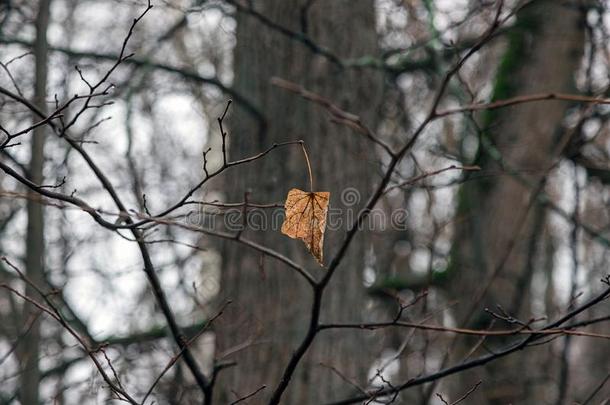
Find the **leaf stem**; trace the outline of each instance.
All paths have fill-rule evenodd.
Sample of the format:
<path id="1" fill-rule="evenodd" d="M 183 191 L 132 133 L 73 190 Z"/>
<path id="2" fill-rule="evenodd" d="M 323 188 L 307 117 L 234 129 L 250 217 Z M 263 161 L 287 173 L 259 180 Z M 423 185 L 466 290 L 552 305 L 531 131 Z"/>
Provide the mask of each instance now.
<path id="1" fill-rule="evenodd" d="M 310 185 L 310 192 L 313 192 L 314 189 L 313 184 L 313 179 L 311 166 L 307 151 L 305 145 L 305 144 L 302 140 L 301 143 L 302 148 L 305 158 L 308 170 Z"/>

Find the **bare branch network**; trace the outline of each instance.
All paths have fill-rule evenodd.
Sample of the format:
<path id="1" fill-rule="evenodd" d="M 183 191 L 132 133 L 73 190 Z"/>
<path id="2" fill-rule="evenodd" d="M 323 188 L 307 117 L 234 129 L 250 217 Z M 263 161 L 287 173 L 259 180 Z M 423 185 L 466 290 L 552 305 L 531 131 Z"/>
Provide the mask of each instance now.
<path id="1" fill-rule="evenodd" d="M 457 171 L 457 184 L 511 170 L 499 157 L 496 169 L 480 164 L 448 164 L 436 169 L 420 170 L 412 176 L 403 176 L 405 161 L 410 161 L 433 129 L 458 115 L 472 120 L 475 114 L 494 114 L 510 108 L 566 102 L 583 111 L 610 104 L 610 100 L 602 95 L 567 93 L 562 90 L 508 96 L 488 102 L 466 101 L 458 106 L 446 107 L 465 68 L 514 23 L 515 16 L 535 2 L 520 2 L 512 11 L 501 1 L 493 3 L 493 12 L 484 32 L 468 44 L 450 49 L 457 56 L 446 66 L 420 116 L 407 134 L 390 139 L 365 118 L 341 108 L 341 100 L 334 100 L 288 78 L 274 76 L 266 84 L 283 96 L 324 112 L 337 129 L 349 131 L 351 139 L 364 140 L 371 150 L 377 151 L 380 177 L 365 196 L 354 188 L 357 198 L 335 189 L 330 192 L 341 196 L 340 209 L 331 204 L 325 228 L 342 235 L 327 247 L 331 258 L 319 267 L 297 255 L 293 256 L 248 236 L 250 232 L 278 232 L 283 218 L 274 220 L 274 212 L 283 215 L 284 201 L 251 201 L 250 190 L 241 190 L 243 201 L 199 198 L 218 181 L 230 183 L 238 171 L 262 163 L 282 167 L 281 161 L 309 145 L 299 137 L 279 142 L 261 142 L 257 153 L 234 159 L 230 149 L 242 134 L 233 132 L 228 124 L 233 108 L 243 109 L 260 123 L 255 133 L 264 134 L 270 124 L 264 120 L 265 109 L 214 77 L 204 77 L 193 71 L 151 61 L 128 52 L 142 24 L 146 22 L 153 7 L 150 0 L 128 27 L 117 54 L 77 52 L 62 46 L 48 49 L 72 57 L 111 60 L 113 64 L 97 77 L 78 64 L 72 74 L 88 91 L 64 98 L 54 95 L 54 107 L 48 112 L 20 90 L 0 86 L 2 98 L 28 111 L 35 119 L 13 130 L 1 124 L 2 137 L 0 167 L 9 180 L 0 192 L 1 200 L 20 201 L 87 214 L 98 226 L 137 246 L 144 274 L 164 323 L 162 330 L 128 339 L 100 339 L 90 334 L 86 327 L 74 326 L 78 311 L 67 313 L 63 288 L 31 279 L 18 263 L 18 257 L 3 253 L 2 260 L 9 276 L 1 278 L 0 287 L 16 300 L 35 309 L 8 351 L 0 353 L 0 366 L 16 351 L 20 338 L 29 334 L 41 317 L 53 321 L 75 341 L 81 354 L 89 358 L 113 399 L 133 404 L 153 404 L 153 395 L 172 372 L 183 373 L 183 363 L 204 404 L 215 403 L 215 389 L 223 384 L 223 371 L 240 367 L 239 347 L 234 347 L 235 356 L 215 352 L 211 364 L 204 366 L 197 346 L 204 335 L 215 331 L 217 323 L 228 322 L 233 301 L 218 303 L 207 320 L 187 328 L 180 326 L 178 310 L 162 280 L 161 263 L 155 261 L 154 250 L 167 241 L 190 251 L 206 252 L 200 243 L 182 242 L 170 235 L 175 232 L 222 240 L 259 255 L 263 278 L 266 258 L 278 263 L 270 269 L 293 273 L 307 285 L 308 299 L 297 304 L 308 308 L 297 346 L 284 348 L 290 352 L 278 379 L 250 390 L 239 386 L 231 403 L 254 403 L 265 394 L 269 405 L 285 403 L 286 393 L 309 353 L 325 334 L 365 334 L 377 331 L 420 333 L 436 338 L 447 335 L 450 353 L 459 337 L 477 338 L 470 354 L 458 359 L 445 355 L 436 370 L 424 369 L 420 374 L 403 381 L 387 380 L 384 366 L 379 366 L 371 379 L 380 383 L 363 386 L 349 376 L 351 371 L 321 364 L 347 385 L 345 398 L 327 400 L 327 404 L 390 403 L 400 401 L 399 394 L 418 387 L 444 404 L 466 403 L 486 387 L 485 378 L 461 387 L 451 399 L 435 383 L 525 351 L 534 351 L 561 339 L 583 338 L 609 345 L 610 333 L 589 329 L 597 325 L 607 325 L 610 316 L 584 317 L 587 311 L 606 305 L 610 294 L 610 277 L 581 289 L 588 297 L 555 314 L 551 319 L 522 319 L 510 310 L 485 308 L 485 297 L 493 289 L 519 236 L 515 237 L 497 268 L 478 282 L 461 306 L 469 309 L 455 327 L 431 321 L 427 287 L 408 303 L 391 288 L 382 288 L 399 311 L 366 323 L 352 320 L 330 321 L 323 314 L 323 305 L 339 287 L 333 283 L 339 273 L 351 270 L 342 266 L 362 233 L 407 232 L 408 210 L 380 208 L 388 198 L 418 189 L 429 190 L 438 186 L 433 180 Z M 114 77 L 122 68 L 142 68 L 176 73 L 186 80 L 203 82 L 221 91 L 226 104 L 215 122 L 218 138 L 204 149 L 195 181 L 163 206 L 138 194 L 139 206 L 135 206 L 122 192 L 107 164 L 100 163 L 95 143 L 89 143 L 80 126 L 88 114 L 109 108 L 124 95 L 115 93 Z M 308 32 L 309 20 L 301 18 L 301 31 L 284 26 L 248 1 L 225 1 L 221 6 L 252 20 L 289 43 L 294 42 L 341 73 L 369 69 L 397 75 L 397 67 L 386 60 L 377 65 L 343 57 L 319 43 Z M 20 164 L 22 149 L 42 128 L 62 142 L 66 154 L 77 155 L 87 169 L 67 176 L 53 184 L 38 183 L 27 165 Z M 136 389 L 114 365 L 108 349 L 133 342 L 162 340 L 169 336 L 173 343 L 170 359 L 143 389 Z M 605 231 L 591 225 L 590 219 L 568 212 L 544 191 L 545 180 L 533 180 L 515 168 L 515 176 L 532 191 L 526 198 L 528 207 L 541 207 L 569 222 L 579 239 L 581 233 L 607 248 L 610 244 Z M 115 208 L 99 208 L 97 199 L 79 191 L 66 192 L 66 183 L 76 184 L 76 177 L 96 180 L 95 190 L 103 192 Z M 467 327 L 481 312 L 500 327 Z M 30 47 L 28 40 L 2 36 L 1 42 Z M 559 165 L 559 157 L 535 173 L 546 175 Z M 378 222 L 392 224 L 386 229 L 375 229 L 376 210 L 386 216 Z M 491 341 L 500 343 L 486 354 L 473 355 Z M 152 236 L 159 228 L 171 236 L 165 239 Z M 343 215 L 362 200 L 363 206 L 350 212 L 346 222 Z M 313 192 L 312 165 L 305 152 Z M 604 387 L 607 377 L 591 394 L 591 398 Z M 202 219 L 212 209 L 215 222 Z M 302 11 L 304 16 L 315 1 L 309 1 Z"/>

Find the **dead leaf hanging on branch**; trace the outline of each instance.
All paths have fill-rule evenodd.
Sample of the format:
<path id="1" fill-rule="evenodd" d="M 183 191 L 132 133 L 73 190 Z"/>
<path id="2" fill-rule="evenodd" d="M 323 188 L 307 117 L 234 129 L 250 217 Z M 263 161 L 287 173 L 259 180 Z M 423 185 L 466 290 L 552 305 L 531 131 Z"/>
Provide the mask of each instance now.
<path id="1" fill-rule="evenodd" d="M 329 192 L 313 192 L 313 178 L 311 166 L 304 142 L 300 142 L 307 166 L 309 177 L 310 187 L 310 191 L 307 192 L 294 188 L 290 190 L 287 196 L 285 204 L 285 219 L 281 229 L 282 233 L 294 239 L 301 239 L 321 266 L 323 266 L 323 245 L 330 194 Z"/>
<path id="2" fill-rule="evenodd" d="M 323 262 L 323 245 L 330 194 L 329 192 L 307 192 L 294 188 L 289 191 L 285 204 L 286 217 L 282 226 L 281 232 L 289 237 L 302 240 L 305 244 L 310 252 L 322 266 Z"/>

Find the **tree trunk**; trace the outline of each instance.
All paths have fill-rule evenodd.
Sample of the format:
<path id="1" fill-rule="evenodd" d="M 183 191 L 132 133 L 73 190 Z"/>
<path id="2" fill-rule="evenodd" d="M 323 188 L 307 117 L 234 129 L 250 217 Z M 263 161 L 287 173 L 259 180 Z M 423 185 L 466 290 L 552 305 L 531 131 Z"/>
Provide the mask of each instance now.
<path id="1" fill-rule="evenodd" d="M 43 286 L 44 274 L 44 229 L 43 206 L 34 200 L 28 200 L 27 207 L 26 266 L 26 276 L 38 286 Z M 20 394 L 21 404 L 39 404 L 39 395 L 40 373 L 38 362 L 40 350 L 40 322 L 36 321 L 25 336 L 20 344 L 21 350 L 20 362 L 22 368 Z M 36 23 L 36 39 L 34 48 L 35 66 L 35 86 L 34 103 L 41 111 L 46 112 L 47 62 L 48 54 L 47 31 L 50 14 L 50 0 L 40 0 Z M 32 132 L 30 163 L 29 167 L 31 179 L 35 184 L 43 184 L 44 148 L 46 126 L 40 126 Z M 21 319 L 25 326 L 29 323 L 37 310 L 32 305 L 24 305 Z M 26 295 L 37 301 L 41 298 L 32 287 L 26 286 Z M 35 116 L 32 120 L 37 121 L 40 117 Z"/>
<path id="2" fill-rule="evenodd" d="M 235 57 L 235 90 L 250 99 L 266 115 L 267 127 L 263 134 L 257 134 L 257 123 L 242 109 L 236 108 L 231 120 L 230 155 L 234 159 L 256 154 L 276 142 L 301 139 L 305 141 L 311 161 L 316 191 L 331 191 L 331 209 L 340 209 L 343 226 L 338 230 L 333 230 L 337 217 L 329 218 L 326 240 L 326 262 L 332 257 L 342 239 L 347 218 L 354 218 L 373 181 L 374 148 L 364 137 L 330 121 L 324 109 L 271 85 L 270 79 L 276 76 L 295 82 L 333 101 L 342 108 L 359 115 L 367 125 L 374 127 L 375 110 L 380 101 L 381 75 L 371 70 L 343 69 L 326 58 L 314 53 L 298 41 L 269 28 L 251 15 L 238 12 Z M 292 270 L 281 263 L 233 243 L 228 243 L 224 248 L 221 280 L 222 296 L 232 299 L 231 311 L 218 322 L 218 354 L 241 347 L 234 357 L 237 366 L 220 372 L 218 394 L 223 404 L 249 393 L 264 385 L 268 387 L 253 399 L 252 403 L 262 403 L 278 383 L 292 353 L 305 335 L 309 322 L 312 297 L 310 286 Z M 351 58 L 377 54 L 374 0 L 345 0 L 323 1 L 289 0 L 281 1 L 265 0 L 252 3 L 258 12 L 279 24 L 298 32 L 302 29 L 318 44 L 335 52 L 341 58 Z M 300 365 L 283 400 L 287 404 L 317 404 L 354 390 L 328 367 L 333 367 L 366 387 L 366 377 L 375 348 L 369 342 L 373 333 L 322 332 Z M 250 202 L 282 202 L 292 187 L 308 190 L 307 169 L 301 148 L 295 144 L 273 152 L 268 157 L 233 172 L 229 197 L 240 202 L 248 190 Z M 366 300 L 362 280 L 367 244 L 364 235 L 359 235 L 328 288 L 323 303 L 321 320 L 363 320 Z M 318 277 L 325 272 L 305 250 L 303 244 L 280 234 L 281 219 L 267 211 L 267 231 L 245 231 L 245 236 L 294 258 Z M 352 187 L 362 198 L 355 203 L 341 193 Z M 251 219 L 254 224 L 261 222 L 253 215 Z"/>
<path id="3" fill-rule="evenodd" d="M 488 327 L 491 318 L 483 312 L 484 307 L 494 310 L 499 305 L 516 317 L 523 316 L 525 320 L 543 314 L 531 314 L 529 290 L 532 274 L 535 269 L 536 240 L 540 239 L 540 231 L 544 223 L 544 212 L 532 208 L 531 199 L 548 172 L 550 165 L 559 158 L 558 135 L 568 106 L 566 102 L 523 104 L 483 114 L 484 133 L 480 139 L 478 163 L 483 169 L 492 172 L 516 170 L 521 181 L 513 174 L 494 176 L 488 181 L 468 181 L 461 190 L 459 216 L 465 219 L 458 227 L 455 240 L 453 270 L 456 281 L 452 284 L 454 297 L 459 300 L 458 321 L 467 318 L 473 304 L 472 300 L 487 283 L 492 280 L 483 299 L 474 309 L 473 323 L 478 327 Z M 550 92 L 573 92 L 573 81 L 584 47 L 584 15 L 574 2 L 540 1 L 521 10 L 516 24 L 509 36 L 508 48 L 497 75 L 494 99 L 503 99 L 517 95 Z M 541 387 L 533 388 L 534 377 L 523 370 L 541 369 L 529 367 L 533 356 L 518 354 L 477 371 L 469 373 L 459 382 L 457 390 L 464 392 L 479 379 L 484 381 L 484 396 L 488 404 L 533 403 L 540 399 L 534 392 L 542 393 Z M 469 339 L 461 352 L 465 354 L 476 342 Z M 505 323 L 498 321 L 498 327 L 511 327 Z M 499 154 L 503 163 L 499 163 L 493 154 Z M 474 395 L 472 401 L 483 396 Z"/>

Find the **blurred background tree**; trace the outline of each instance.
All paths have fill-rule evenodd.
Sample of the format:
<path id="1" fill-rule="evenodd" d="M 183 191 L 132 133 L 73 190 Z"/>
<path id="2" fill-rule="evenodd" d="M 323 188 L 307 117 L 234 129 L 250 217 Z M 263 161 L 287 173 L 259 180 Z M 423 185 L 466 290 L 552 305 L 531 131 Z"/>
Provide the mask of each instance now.
<path id="1" fill-rule="evenodd" d="M 370 125 L 376 125 L 376 113 L 381 101 L 382 75 L 377 70 L 343 69 L 340 60 L 362 57 L 379 57 L 373 1 L 349 1 L 317 2 L 299 0 L 278 2 L 258 1 L 251 6 L 238 6 L 236 17 L 235 75 L 234 90 L 248 98 L 262 114 L 263 126 L 242 107 L 237 107 L 231 121 L 231 155 L 234 160 L 255 154 L 274 142 L 300 139 L 304 141 L 312 160 L 315 191 L 331 190 L 331 205 L 335 208 L 357 212 L 363 203 L 347 205 L 335 191 L 347 189 L 364 196 L 370 190 L 375 173 L 375 151 L 363 136 L 329 121 L 326 110 L 270 84 L 270 80 L 275 77 L 293 81 L 359 115 Z M 222 255 L 221 296 L 233 299 L 230 319 L 240 319 L 219 323 L 217 342 L 221 353 L 248 341 L 253 342 L 233 357 L 238 365 L 222 373 L 226 382 L 219 403 L 228 403 L 236 399 L 231 391 L 244 395 L 271 381 L 279 381 L 289 358 L 307 330 L 311 301 L 309 286 L 282 269 L 286 265 L 262 257 L 260 252 L 244 252 L 242 247 L 228 241 Z M 346 389 L 344 380 L 328 370 L 335 368 L 347 372 L 360 381 L 365 380 L 375 350 L 355 356 L 359 348 L 372 345 L 375 341 L 363 334 L 347 334 L 337 331 L 321 336 L 300 368 L 284 400 L 288 403 L 321 403 Z M 281 162 L 274 159 L 260 161 L 233 174 L 237 180 L 228 184 L 230 201 L 243 201 L 245 192 L 253 202 L 282 201 L 292 187 L 308 190 L 307 168 L 301 148 L 292 148 L 283 152 Z M 367 295 L 363 287 L 361 266 L 366 260 L 368 242 L 362 236 L 352 248 L 333 284 L 334 293 L 325 299 L 322 318 L 326 320 L 367 320 L 362 315 L 365 310 Z M 300 246 L 277 232 L 253 232 L 253 240 L 299 259 L 311 268 L 319 267 Z M 330 246 L 339 244 L 346 227 L 327 232 L 326 243 Z M 321 48 L 332 50 L 333 54 L 321 55 L 298 40 L 300 34 Z M 291 32 L 281 34 L 273 24 L 278 24 Z M 350 21 L 350 24 L 336 26 L 337 21 Z M 272 385 L 261 397 L 272 394 Z"/>

